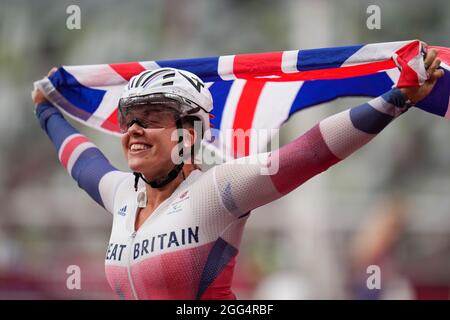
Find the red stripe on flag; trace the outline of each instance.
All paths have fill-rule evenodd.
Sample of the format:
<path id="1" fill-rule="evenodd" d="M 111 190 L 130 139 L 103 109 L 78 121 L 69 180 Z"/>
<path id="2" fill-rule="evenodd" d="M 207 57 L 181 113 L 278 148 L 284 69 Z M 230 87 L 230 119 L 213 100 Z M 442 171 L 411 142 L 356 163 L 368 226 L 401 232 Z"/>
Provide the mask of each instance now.
<path id="1" fill-rule="evenodd" d="M 118 108 L 116 107 L 109 117 L 105 120 L 105 122 L 100 126 L 103 128 L 113 132 L 120 132 L 118 124 Z"/>
<path id="2" fill-rule="evenodd" d="M 245 135 L 244 146 L 240 145 L 243 141 L 239 137 L 234 135 L 237 129 L 242 129 L 244 134 L 246 130 L 251 128 L 258 100 L 265 83 L 260 81 L 247 81 L 243 89 L 236 109 L 233 127 L 233 136 L 232 141 L 234 156 L 235 157 L 245 156 L 249 154 L 250 141 L 250 137 Z M 244 149 L 243 154 L 242 153 L 242 149 Z"/>
<path id="3" fill-rule="evenodd" d="M 236 55 L 234 59 L 233 66 L 233 72 L 236 77 L 247 76 L 249 75 L 258 76 L 277 74 L 281 73 L 281 69 L 282 57 L 283 52 L 271 52 L 267 53 L 249 54 L 244 54 Z"/>
<path id="4" fill-rule="evenodd" d="M 140 73 L 145 70 L 146 70 L 140 63 L 136 62 L 133 62 L 129 63 L 120 63 L 110 64 L 110 67 L 126 80 L 129 81 L 131 77 Z"/>
<path id="5" fill-rule="evenodd" d="M 84 136 L 77 136 L 73 138 L 64 146 L 64 147 L 60 160 L 63 166 L 67 169 L 68 161 L 74 150 L 77 147 L 81 144 L 86 142 L 90 142 L 88 138 Z"/>
<path id="6" fill-rule="evenodd" d="M 396 51 L 396 53 L 400 56 L 406 61 L 408 62 L 415 57 L 420 53 L 420 41 L 417 40 L 412 42 L 407 45 L 403 46 L 403 47 Z"/>
<path id="7" fill-rule="evenodd" d="M 352 66 L 333 68 L 314 70 L 304 71 L 292 73 L 270 73 L 278 77 L 270 78 L 255 78 L 255 76 L 261 76 L 250 74 L 246 75 L 242 74 L 239 78 L 246 79 L 251 79 L 255 81 L 272 82 L 299 81 L 317 80 L 340 79 L 361 76 L 367 75 L 386 70 L 396 68 L 395 62 L 390 59 L 388 60 Z"/>
<path id="8" fill-rule="evenodd" d="M 398 53 L 397 62 L 401 68 L 400 76 L 396 86 L 400 88 L 405 87 L 415 86 L 419 86 L 419 79 L 417 74 L 415 70 L 408 65 L 411 60 L 420 54 L 420 41 L 415 41 L 396 51 L 397 55 Z"/>

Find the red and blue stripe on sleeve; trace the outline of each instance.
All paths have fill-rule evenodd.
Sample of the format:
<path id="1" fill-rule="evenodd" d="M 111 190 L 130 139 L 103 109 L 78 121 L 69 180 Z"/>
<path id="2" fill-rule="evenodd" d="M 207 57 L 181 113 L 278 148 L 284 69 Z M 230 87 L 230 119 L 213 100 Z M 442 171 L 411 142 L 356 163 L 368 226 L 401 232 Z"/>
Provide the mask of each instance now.
<path id="1" fill-rule="evenodd" d="M 43 130 L 45 130 L 57 150 L 59 160 L 69 173 L 77 182 L 80 187 L 84 190 L 99 204 L 110 211 L 113 205 L 104 203 L 107 197 L 111 203 L 112 198 L 101 189 L 101 179 L 108 173 L 119 170 L 112 166 L 100 150 L 85 136 L 81 134 L 65 120 L 63 116 L 57 108 L 47 103 L 37 105 L 36 110 L 36 115 Z"/>

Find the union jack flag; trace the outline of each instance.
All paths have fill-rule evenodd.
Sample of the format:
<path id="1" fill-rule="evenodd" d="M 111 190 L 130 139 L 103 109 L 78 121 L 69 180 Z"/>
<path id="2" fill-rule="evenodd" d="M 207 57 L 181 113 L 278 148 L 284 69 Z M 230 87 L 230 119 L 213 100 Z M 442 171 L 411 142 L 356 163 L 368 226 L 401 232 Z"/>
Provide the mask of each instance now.
<path id="1" fill-rule="evenodd" d="M 44 93 L 50 101 L 68 115 L 84 124 L 112 134 L 119 134 L 117 115 L 117 104 L 124 86 L 131 77 L 147 69 L 151 70 L 163 67 L 172 67 L 193 72 L 204 81 L 212 94 L 214 102 L 212 125 L 217 129 L 277 129 L 296 112 L 309 107 L 341 97 L 350 96 L 363 96 L 372 97 L 381 95 L 392 87 L 418 86 L 426 80 L 426 72 L 423 60 L 423 49 L 419 40 L 315 49 L 229 55 L 214 57 L 76 66 L 61 66 L 56 73 L 35 83 Z M 428 46 L 437 50 L 445 76 L 439 80 L 431 94 L 417 105 L 421 109 L 443 117 L 450 118 L 450 48 Z M 259 139 L 257 144 L 250 143 L 244 155 L 255 153 L 269 141 Z"/>

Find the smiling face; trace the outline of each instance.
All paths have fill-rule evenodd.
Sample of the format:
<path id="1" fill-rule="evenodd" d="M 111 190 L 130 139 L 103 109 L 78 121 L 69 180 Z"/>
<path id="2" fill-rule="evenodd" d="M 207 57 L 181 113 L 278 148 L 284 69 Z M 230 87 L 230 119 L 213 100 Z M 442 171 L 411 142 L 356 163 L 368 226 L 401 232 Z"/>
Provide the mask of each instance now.
<path id="1" fill-rule="evenodd" d="M 177 141 L 172 139 L 172 135 L 176 127 L 174 114 L 166 112 L 164 113 L 152 114 L 150 118 L 146 117 L 146 124 L 151 122 L 151 126 L 147 128 L 143 128 L 138 122 L 134 122 L 122 136 L 121 140 L 124 153 L 128 163 L 129 168 L 135 172 L 140 172 L 148 179 L 152 180 L 165 175 L 173 168 L 174 164 L 171 158 L 172 149 L 177 148 Z"/>

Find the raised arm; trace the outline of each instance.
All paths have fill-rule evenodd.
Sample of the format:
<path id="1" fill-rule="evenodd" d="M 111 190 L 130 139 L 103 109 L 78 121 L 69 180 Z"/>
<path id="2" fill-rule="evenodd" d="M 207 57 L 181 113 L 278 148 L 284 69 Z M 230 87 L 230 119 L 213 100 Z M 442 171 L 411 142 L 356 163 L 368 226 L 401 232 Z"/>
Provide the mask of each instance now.
<path id="1" fill-rule="evenodd" d="M 47 134 L 54 145 L 58 154 L 58 158 L 62 164 L 82 189 L 86 191 L 90 197 L 112 214 L 113 210 L 115 192 L 117 188 L 130 174 L 118 171 L 115 167 L 112 166 L 100 150 L 85 136 L 81 134 L 72 126 L 66 121 L 60 111 L 49 103 L 43 100 L 36 107 L 35 112 L 42 128 Z"/>
<path id="2" fill-rule="evenodd" d="M 251 210 L 281 197 L 299 186 L 309 179 L 326 170 L 333 165 L 344 159 L 370 141 L 392 121 L 408 109 L 406 105 L 407 101 L 415 103 L 423 99 L 430 93 L 436 82 L 444 74 L 442 70 L 438 70 L 440 60 L 436 58 L 437 54 L 436 50 L 432 49 L 427 53 L 425 60 L 428 75 L 428 79 L 422 86 L 399 89 L 393 89 L 379 97 L 368 102 L 324 119 L 307 132 L 293 141 L 274 152 L 258 156 L 259 161 L 250 162 L 251 157 L 214 167 L 213 173 L 217 191 L 224 207 L 236 217 L 244 217 Z M 272 168 L 270 175 L 263 175 L 267 168 Z"/>
<path id="3" fill-rule="evenodd" d="M 215 178 L 224 206 L 236 215 L 242 215 L 255 208 L 277 199 L 293 190 L 311 178 L 344 159 L 370 141 L 379 133 L 394 119 L 407 110 L 403 94 L 398 89 L 394 89 L 381 96 L 361 105 L 331 116 L 321 121 L 303 135 L 274 152 L 264 155 L 258 155 L 258 162 L 254 156 L 215 167 Z M 269 175 L 262 174 L 266 168 L 271 167 Z"/>

